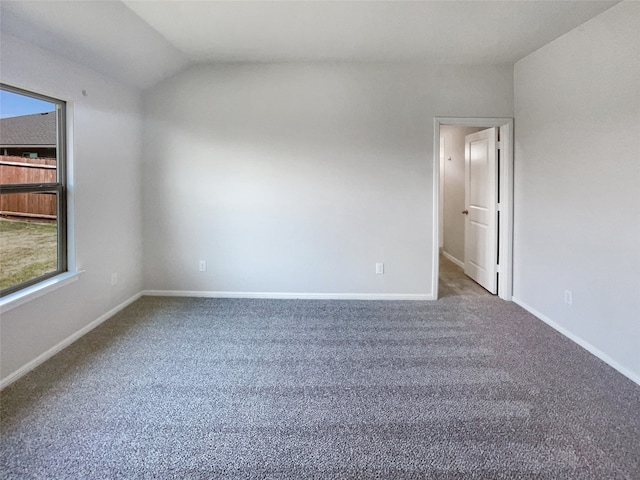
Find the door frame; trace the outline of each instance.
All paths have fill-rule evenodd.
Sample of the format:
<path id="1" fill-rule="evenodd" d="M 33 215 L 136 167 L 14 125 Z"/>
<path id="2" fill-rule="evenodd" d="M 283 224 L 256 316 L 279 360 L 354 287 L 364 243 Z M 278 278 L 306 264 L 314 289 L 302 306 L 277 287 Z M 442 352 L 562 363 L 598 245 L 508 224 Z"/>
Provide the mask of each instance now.
<path id="1" fill-rule="evenodd" d="M 511 302 L 513 290 L 513 220 L 514 184 L 513 180 L 514 164 L 513 160 L 514 144 L 514 137 L 513 118 L 503 117 L 434 117 L 433 168 L 433 260 L 432 295 L 434 299 L 438 298 L 439 266 L 440 206 L 440 126 L 495 127 L 500 127 L 500 167 L 499 176 L 500 202 L 499 206 L 500 218 L 500 228 L 498 234 L 499 275 L 498 280 L 498 297 Z"/>

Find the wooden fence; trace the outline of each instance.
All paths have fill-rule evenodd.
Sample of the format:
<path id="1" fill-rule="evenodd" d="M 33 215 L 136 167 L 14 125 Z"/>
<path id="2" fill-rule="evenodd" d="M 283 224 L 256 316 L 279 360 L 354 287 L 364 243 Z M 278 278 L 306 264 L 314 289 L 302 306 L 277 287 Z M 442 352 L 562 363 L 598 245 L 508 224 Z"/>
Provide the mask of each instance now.
<path id="1" fill-rule="evenodd" d="M 7 218 L 17 218 L 35 221 L 55 221 L 57 208 L 56 192 L 24 193 L 0 194 L 0 212 L 0 216 Z M 0 156 L 0 193 L 2 184 L 20 184 L 55 183 L 57 174 L 56 159 L 50 158 L 31 158 L 12 156 Z"/>

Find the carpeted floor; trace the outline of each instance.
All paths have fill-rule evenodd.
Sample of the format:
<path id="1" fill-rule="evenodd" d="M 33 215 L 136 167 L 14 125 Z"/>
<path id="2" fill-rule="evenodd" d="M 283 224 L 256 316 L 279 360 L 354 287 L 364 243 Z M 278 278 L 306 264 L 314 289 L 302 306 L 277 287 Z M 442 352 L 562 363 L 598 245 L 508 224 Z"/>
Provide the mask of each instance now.
<path id="1" fill-rule="evenodd" d="M 68 479 L 208 478 L 420 478 L 451 479 L 455 478 L 640 479 L 640 388 L 515 305 L 490 296 L 449 296 L 436 302 L 390 302 L 142 298 L 1 393 L 2 431 L 0 477 Z"/>

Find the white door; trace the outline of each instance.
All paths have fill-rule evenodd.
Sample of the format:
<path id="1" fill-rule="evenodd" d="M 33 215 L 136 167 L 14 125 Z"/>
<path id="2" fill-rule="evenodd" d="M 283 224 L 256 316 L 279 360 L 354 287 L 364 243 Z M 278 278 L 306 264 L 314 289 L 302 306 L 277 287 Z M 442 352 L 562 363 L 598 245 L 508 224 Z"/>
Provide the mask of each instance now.
<path id="1" fill-rule="evenodd" d="M 497 294 L 497 165 L 498 129 L 494 127 L 465 136 L 465 210 L 461 213 L 465 214 L 465 249 L 464 270 L 467 275 L 493 294 Z"/>

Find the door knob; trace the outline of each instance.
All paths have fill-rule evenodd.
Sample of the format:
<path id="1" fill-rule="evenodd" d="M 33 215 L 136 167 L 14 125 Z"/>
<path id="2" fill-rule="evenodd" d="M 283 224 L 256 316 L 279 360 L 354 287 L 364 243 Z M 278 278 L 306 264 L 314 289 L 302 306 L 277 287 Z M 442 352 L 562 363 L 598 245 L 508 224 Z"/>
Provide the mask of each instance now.
<path id="1" fill-rule="evenodd" d="M 465 215 L 468 215 L 469 211 L 468 213 L 468 209 L 467 211 L 466 209 L 461 212 L 461 213 Z"/>

